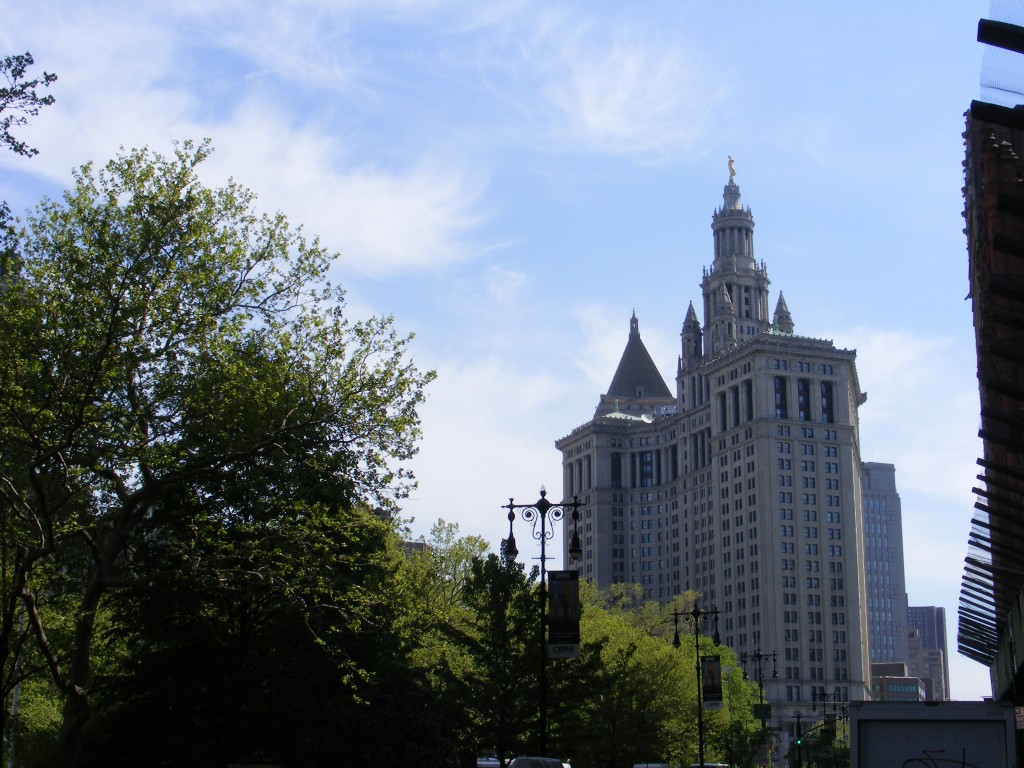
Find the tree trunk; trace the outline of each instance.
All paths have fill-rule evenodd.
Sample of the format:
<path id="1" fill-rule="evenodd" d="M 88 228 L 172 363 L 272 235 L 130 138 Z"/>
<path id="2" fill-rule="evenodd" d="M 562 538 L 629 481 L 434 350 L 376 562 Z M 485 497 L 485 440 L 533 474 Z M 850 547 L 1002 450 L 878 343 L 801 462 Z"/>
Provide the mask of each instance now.
<path id="1" fill-rule="evenodd" d="M 77 614 L 73 645 L 67 674 L 63 682 L 65 698 L 62 714 L 62 722 L 57 741 L 57 756 L 55 764 L 57 768 L 77 768 L 81 744 L 82 731 L 91 714 L 88 692 L 91 673 L 91 652 L 98 606 L 105 591 L 111 558 L 101 555 L 92 578 L 83 595 Z M 108 552 L 116 548 L 107 546 Z"/>
<path id="2" fill-rule="evenodd" d="M 81 736 L 83 728 L 91 713 L 85 691 L 77 691 L 67 695 L 62 713 L 62 722 L 58 737 L 55 767 L 60 768 L 77 768 L 81 742 Z"/>

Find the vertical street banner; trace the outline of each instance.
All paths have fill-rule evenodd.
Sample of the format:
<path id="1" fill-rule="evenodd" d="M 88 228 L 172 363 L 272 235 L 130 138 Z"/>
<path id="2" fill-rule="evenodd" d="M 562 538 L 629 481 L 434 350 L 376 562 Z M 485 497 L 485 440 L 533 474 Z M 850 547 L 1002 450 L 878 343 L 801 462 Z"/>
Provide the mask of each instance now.
<path id="1" fill-rule="evenodd" d="M 580 644 L 580 624 L 579 577 L 577 571 L 569 571 L 548 571 L 548 597 L 549 601 L 548 620 L 549 630 L 547 652 L 548 658 L 575 658 L 579 656 Z"/>
<path id="2" fill-rule="evenodd" d="M 703 707 L 709 711 L 720 710 L 723 706 L 721 669 L 720 657 L 716 655 L 701 656 L 701 678 Z"/>

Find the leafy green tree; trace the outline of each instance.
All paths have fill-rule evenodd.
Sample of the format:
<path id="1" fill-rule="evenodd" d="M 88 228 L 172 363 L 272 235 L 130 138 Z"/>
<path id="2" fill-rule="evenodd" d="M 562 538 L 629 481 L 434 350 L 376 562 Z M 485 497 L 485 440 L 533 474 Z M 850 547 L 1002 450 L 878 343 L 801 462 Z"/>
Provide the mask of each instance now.
<path id="1" fill-rule="evenodd" d="M 680 621 L 680 648 L 673 647 L 674 627 L 671 610 L 686 611 L 693 607 L 696 593 L 684 594 L 667 606 L 643 599 L 638 585 L 620 584 L 602 592 L 585 583 L 580 591 L 583 599 L 581 658 L 555 664 L 556 740 L 559 756 L 570 757 L 575 766 L 629 766 L 636 762 L 664 762 L 687 765 L 697 761 L 698 745 L 696 659 L 692 636 L 686 634 L 687 627 Z M 722 657 L 724 710 L 703 712 L 706 761 L 725 761 L 735 750 L 730 740 L 734 729 L 741 728 L 746 739 L 753 726 L 750 707 L 752 686 L 742 680 L 742 673 L 730 648 L 713 646 L 710 638 L 700 637 L 700 654 L 716 653 Z"/>
<path id="2" fill-rule="evenodd" d="M 169 158 L 143 150 L 125 151 L 99 171 L 84 165 L 61 201 L 43 201 L 18 237 L 19 269 L 0 284 L 5 309 L 0 320 L 0 482 L 6 604 L 20 602 L 64 702 L 57 765 L 75 766 L 89 707 L 92 654 L 100 602 L 111 589 L 146 577 L 131 566 L 150 518 L 194 517 L 217 507 L 224 521 L 260 520 L 285 530 L 301 514 L 331 514 L 365 504 L 387 516 L 412 482 L 399 464 L 413 455 L 419 431 L 417 409 L 433 373 L 419 371 L 408 358 L 409 338 L 398 336 L 389 317 L 353 323 L 344 316 L 343 294 L 325 279 L 333 256 L 292 228 L 282 215 L 258 215 L 252 193 L 233 183 L 212 190 L 201 183 L 197 174 L 211 147 L 184 142 Z M 57 562 L 76 586 L 75 624 L 66 647 L 52 642 L 42 606 L 49 594 L 36 577 L 46 560 Z M 297 602 L 320 641 L 333 648 L 345 622 L 360 620 L 331 602 L 334 593 L 309 582 Z M 9 668 L 12 635 L 0 625 L 0 669 Z"/>
<path id="3" fill-rule="evenodd" d="M 186 522 L 181 515 L 151 527 L 155 534 L 135 552 L 153 582 L 111 594 L 112 620 L 103 625 L 98 643 L 116 663 L 94 675 L 93 702 L 96 712 L 84 739 L 83 765 L 218 765 L 263 762 L 285 765 L 335 765 L 365 753 L 375 741 L 387 741 L 383 728 L 369 729 L 367 711 L 381 721 L 377 690 L 391 661 L 393 644 L 387 594 L 378 588 L 392 578 L 397 564 L 387 549 L 391 526 L 368 511 L 357 509 L 298 512 L 287 526 L 273 519 L 225 520 L 217 514 L 192 514 L 187 527 L 195 531 L 191 537 L 174 526 Z"/>
<path id="4" fill-rule="evenodd" d="M 0 142 L 19 155 L 31 156 L 37 154 L 38 150 L 17 139 L 11 132 L 12 128 L 24 126 L 28 122 L 28 118 L 36 116 L 42 107 L 50 105 L 54 102 L 53 94 L 41 95 L 36 90 L 47 88 L 58 79 L 56 74 L 44 72 L 42 76 L 27 80 L 28 69 L 35 63 L 30 51 L 23 54 L 7 56 L 0 60 L 0 73 L 6 82 L 6 86 L 0 86 Z"/>
<path id="5" fill-rule="evenodd" d="M 475 618 L 465 596 L 467 585 L 473 577 L 474 563 L 485 555 L 489 545 L 480 536 L 460 536 L 458 525 L 439 520 L 432 527 L 430 538 L 419 547 L 410 547 L 395 582 L 396 602 L 405 611 L 397 626 L 407 650 L 411 678 L 401 698 L 395 701 L 393 709 L 411 714 L 407 719 L 420 725 L 419 733 L 408 736 L 418 745 L 415 761 L 441 765 L 446 761 L 475 758 L 484 747 L 477 743 L 472 710 L 467 705 L 475 667 L 470 648 L 473 643 L 472 629 Z"/>
<path id="6" fill-rule="evenodd" d="M 628 586 L 622 585 L 602 594 L 589 587 L 583 589 L 583 608 L 581 631 L 585 659 L 590 648 L 600 653 L 601 669 L 591 681 L 592 689 L 582 696 L 587 728 L 576 745 L 565 745 L 561 748 L 570 750 L 574 764 L 585 766 L 623 766 L 645 761 L 660 762 L 672 756 L 676 715 L 687 694 L 688 679 L 681 665 L 681 656 L 667 643 L 640 625 L 640 617 L 656 609 L 635 598 Z"/>
<path id="7" fill-rule="evenodd" d="M 99 633 L 104 657 L 122 658 L 110 671 L 94 675 L 94 716 L 86 732 L 82 764 L 112 767 L 143 763 L 200 766 L 259 761 L 283 765 L 398 764 L 450 765 L 462 749 L 472 756 L 477 747 L 466 701 L 468 612 L 461 589 L 487 544 L 477 537 L 459 537 L 457 526 L 439 520 L 424 548 L 406 547 L 388 523 L 347 513 L 328 515 L 285 527 L 267 521 L 225 520 L 217 503 L 207 518 L 198 512 L 155 521 L 134 554 L 137 567 L 157 579 L 143 588 L 114 591 L 108 601 L 116 615 Z M 330 632 L 307 626 L 312 614 L 295 606 L 324 602 L 319 592 L 352 615 Z"/>
<path id="8" fill-rule="evenodd" d="M 487 558 L 474 560 L 471 576 L 465 587 L 466 601 L 471 610 L 471 631 L 468 636 L 470 655 L 473 663 L 468 688 L 468 702 L 474 714 L 476 742 L 479 746 L 495 753 L 500 760 L 537 749 L 540 649 L 538 645 L 538 599 L 534 585 L 539 577 L 536 568 L 527 577 L 523 565 L 507 557 L 503 549 L 501 555 L 489 554 Z"/>
<path id="9" fill-rule="evenodd" d="M 44 72 L 41 78 L 27 79 L 28 69 L 35 63 L 30 51 L 23 54 L 8 56 L 0 60 L 0 74 L 6 82 L 6 86 L 0 86 L 0 143 L 16 154 L 29 157 L 38 154 L 38 150 L 18 139 L 11 133 L 12 128 L 26 125 L 29 118 L 37 115 L 42 107 L 53 104 L 55 100 L 53 94 L 41 95 L 36 90 L 47 88 L 57 80 L 57 75 Z M 9 271 L 9 264 L 15 257 L 16 230 L 9 206 L 5 201 L 0 201 L 0 279 Z"/>

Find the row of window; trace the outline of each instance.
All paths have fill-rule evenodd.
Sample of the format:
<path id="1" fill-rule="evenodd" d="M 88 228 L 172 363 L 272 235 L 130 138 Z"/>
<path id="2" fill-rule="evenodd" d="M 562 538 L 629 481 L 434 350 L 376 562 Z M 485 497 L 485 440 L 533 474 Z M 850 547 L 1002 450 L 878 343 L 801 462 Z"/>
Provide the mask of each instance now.
<path id="1" fill-rule="evenodd" d="M 790 624 L 799 624 L 799 612 L 796 610 L 783 610 L 783 623 Z M 823 614 L 819 611 L 807 611 L 806 618 L 808 624 L 823 624 Z M 845 625 L 846 614 L 841 612 L 833 612 L 831 615 L 831 624 L 834 626 L 840 626 Z"/>
<path id="2" fill-rule="evenodd" d="M 817 539 L 819 531 L 818 526 L 804 526 L 802 531 L 804 539 Z M 791 525 L 780 525 L 779 530 L 780 536 L 784 538 L 790 538 L 795 536 L 795 526 Z M 842 538 L 842 529 L 838 528 L 827 528 L 827 538 L 831 540 L 838 540 Z M 805 509 L 806 514 L 811 512 Z"/>
<path id="3" fill-rule="evenodd" d="M 823 630 L 807 629 L 804 634 L 807 643 L 811 643 L 824 644 L 824 638 Z M 801 631 L 796 628 L 785 628 L 783 634 L 785 643 L 801 643 Z M 831 636 L 833 644 L 847 645 L 847 635 L 845 630 L 832 630 Z"/>
<path id="4" fill-rule="evenodd" d="M 834 383 L 830 381 L 821 381 L 815 389 L 811 380 L 803 378 L 796 378 L 795 412 L 792 407 L 790 391 L 791 385 L 789 377 L 776 375 L 773 380 L 775 417 L 779 419 L 790 419 L 793 412 L 798 421 L 820 421 L 824 423 L 835 423 L 835 413 Z M 812 393 L 817 388 L 817 401 L 815 404 Z"/>
<path id="5" fill-rule="evenodd" d="M 794 572 L 798 570 L 795 559 L 789 558 L 781 558 L 779 561 L 780 567 L 783 572 L 787 571 Z M 817 573 L 822 571 L 819 560 L 804 560 L 804 570 L 810 573 Z M 830 561 L 828 564 L 830 572 L 837 573 L 842 571 L 842 561 Z M 832 556 L 838 557 L 841 556 L 841 547 L 838 545 L 829 545 L 828 550 Z"/>
<path id="6" fill-rule="evenodd" d="M 815 428 L 804 426 L 799 428 L 799 437 L 806 439 L 813 439 L 815 436 Z M 834 429 L 821 429 L 823 439 L 827 441 L 834 441 L 838 440 L 838 432 Z M 776 434 L 781 437 L 788 437 L 792 436 L 791 426 L 782 424 L 783 425 L 777 425 Z"/>
<path id="7" fill-rule="evenodd" d="M 805 543 L 803 549 L 804 556 L 819 556 L 819 547 L 817 544 Z M 789 554 L 795 554 L 795 544 L 792 542 L 780 542 L 780 553 L 784 555 Z M 828 545 L 826 549 L 828 556 L 837 557 L 842 556 L 842 549 L 841 545 Z"/>
<path id="8" fill-rule="evenodd" d="M 776 452 L 780 454 L 792 454 L 792 442 L 787 440 L 778 440 L 776 443 Z M 815 444 L 811 443 L 800 442 L 798 445 L 800 455 L 809 456 L 815 455 Z M 830 458 L 838 456 L 838 446 L 828 445 L 821 446 L 823 455 Z M 801 467 L 801 471 L 810 472 L 814 471 L 814 461 L 803 461 Z M 786 460 L 780 459 L 779 462 L 789 462 L 784 464 L 780 463 L 779 468 L 791 469 L 792 465 L 791 460 Z"/>
<path id="9" fill-rule="evenodd" d="M 834 366 L 831 364 L 818 364 L 805 361 L 789 361 L 786 359 L 776 358 L 771 361 L 771 368 L 778 370 L 792 370 L 797 372 L 812 373 L 816 372 L 825 375 L 834 375 Z"/>
<path id="10" fill-rule="evenodd" d="M 795 589 L 797 586 L 797 577 L 789 575 L 782 575 L 782 589 Z M 820 589 L 821 585 L 820 577 L 809 576 L 805 578 L 805 588 L 809 590 L 814 589 Z M 831 577 L 829 580 L 829 588 L 834 591 L 844 589 L 844 580 L 839 577 Z M 842 572 L 841 563 L 838 564 L 837 572 Z"/>

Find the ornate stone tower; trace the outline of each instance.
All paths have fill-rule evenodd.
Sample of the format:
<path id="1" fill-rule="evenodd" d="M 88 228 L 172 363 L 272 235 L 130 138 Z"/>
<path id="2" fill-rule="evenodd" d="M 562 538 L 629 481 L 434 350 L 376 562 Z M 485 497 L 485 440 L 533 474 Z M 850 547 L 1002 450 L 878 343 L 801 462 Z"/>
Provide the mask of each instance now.
<path id="1" fill-rule="evenodd" d="M 708 343 L 705 353 L 711 357 L 734 348 L 739 343 L 769 330 L 771 323 L 768 306 L 768 287 L 770 283 L 763 261 L 759 266 L 755 261 L 753 237 L 754 221 L 750 209 L 742 207 L 740 191 L 731 174 L 723 192 L 723 205 L 713 213 L 714 256 L 711 269 L 705 269 L 701 285 L 704 305 L 704 328 Z"/>

